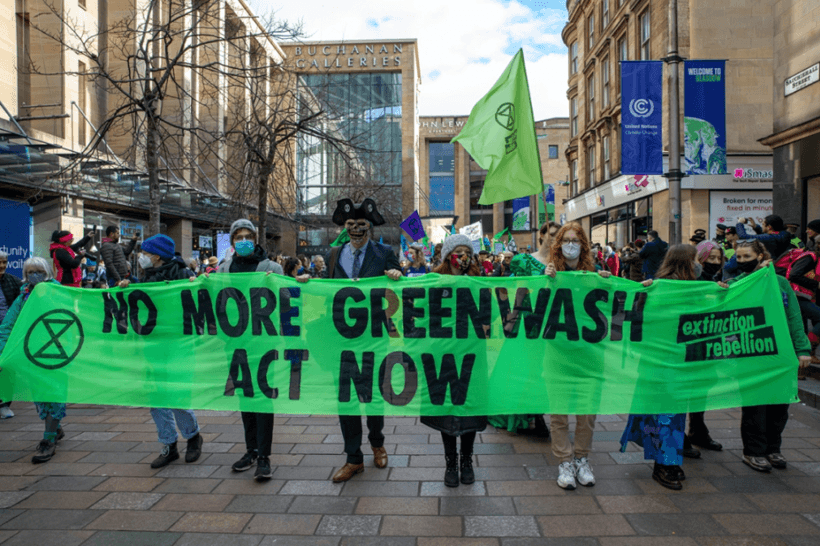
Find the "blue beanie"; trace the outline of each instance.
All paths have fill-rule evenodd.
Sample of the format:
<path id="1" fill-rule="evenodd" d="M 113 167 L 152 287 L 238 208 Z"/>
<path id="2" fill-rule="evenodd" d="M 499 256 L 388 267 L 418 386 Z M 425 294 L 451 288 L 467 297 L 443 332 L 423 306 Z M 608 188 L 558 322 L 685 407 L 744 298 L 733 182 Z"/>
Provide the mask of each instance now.
<path id="1" fill-rule="evenodd" d="M 143 241 L 140 248 L 145 252 L 157 255 L 165 261 L 170 261 L 174 258 L 175 248 L 175 242 L 168 236 L 159 234 L 148 238 Z"/>

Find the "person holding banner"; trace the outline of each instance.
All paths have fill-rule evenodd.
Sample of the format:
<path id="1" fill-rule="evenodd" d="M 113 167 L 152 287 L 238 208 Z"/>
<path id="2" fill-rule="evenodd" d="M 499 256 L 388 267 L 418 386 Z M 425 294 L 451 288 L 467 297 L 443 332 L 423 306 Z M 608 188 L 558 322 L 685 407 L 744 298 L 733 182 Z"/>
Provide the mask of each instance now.
<path id="1" fill-rule="evenodd" d="M 7 272 L 9 254 L 0 250 L 0 324 L 3 321 L 9 309 L 20 294 L 22 285 L 22 281 L 15 276 Z M 14 414 L 10 407 L 10 402 L 4 402 L 0 400 L 0 419 L 6 419 L 14 417 Z"/>
<path id="2" fill-rule="evenodd" d="M 417 244 L 410 245 L 410 250 L 412 258 L 412 262 L 403 270 L 404 275 L 409 278 L 422 276 L 425 274 L 430 272 L 430 267 L 428 266 L 421 246 Z"/>
<path id="3" fill-rule="evenodd" d="M 444 482 L 447 487 L 457 487 L 459 483 L 474 484 L 475 476 L 472 464 L 473 448 L 477 433 L 485 429 L 487 424 L 487 418 L 482 416 L 468 416 L 464 417 L 448 416 L 421 416 L 421 423 L 440 431 L 445 449 L 445 462 L 446 466 Z M 442 275 L 462 276 L 481 276 L 481 267 L 473 259 L 473 249 L 471 241 L 465 234 L 450 235 L 444 242 L 442 249 L 442 264 L 433 270 Z M 461 446 L 460 461 L 457 445 L 457 437 L 461 437 Z"/>
<path id="4" fill-rule="evenodd" d="M 185 461 L 189 463 L 195 462 L 201 455 L 203 441 L 195 414 L 192 410 L 159 408 L 151 408 L 150 412 L 158 431 L 158 440 L 163 446 L 160 455 L 151 462 L 151 468 L 161 468 L 180 458 L 177 446 L 177 426 L 187 442 Z M 158 234 L 144 240 L 141 246 L 138 262 L 144 273 L 143 283 L 154 283 L 188 279 L 193 282 L 197 277 L 189 277 L 184 265 L 175 260 L 175 243 L 170 237 Z M 131 282 L 127 279 L 122 279 L 117 286 L 127 288 Z"/>
<path id="5" fill-rule="evenodd" d="M 376 204 L 372 199 L 366 198 L 359 205 L 346 198 L 338 201 L 331 220 L 336 224 L 344 227 L 350 239 L 344 245 L 333 247 L 326 260 L 325 278 L 334 279 L 357 279 L 385 275 L 392 280 L 399 280 L 402 275 L 397 257 L 390 246 L 371 240 L 372 227 L 386 223 L 378 211 Z M 331 477 L 334 483 L 346 482 L 357 474 L 364 472 L 364 456 L 361 449 L 363 430 L 360 415 L 340 415 L 339 419 L 344 442 L 344 450 L 347 455 L 346 464 Z M 388 458 L 384 445 L 384 417 L 379 415 L 367 416 L 368 437 L 374 456 L 374 465 L 378 468 L 385 468 L 388 463 Z M 307 282 L 311 279 L 309 273 L 295 277 L 298 282 Z"/>
<path id="6" fill-rule="evenodd" d="M 575 444 L 570 445 L 568 415 L 551 415 L 552 435 L 552 452 L 560 461 L 557 483 L 562 489 L 572 490 L 576 489 L 576 479 L 583 486 L 595 486 L 595 479 L 588 458 L 591 449 L 596 415 L 576 415 Z M 577 271 L 596 272 L 589 240 L 580 223 L 570 222 L 559 229 L 551 245 L 550 254 L 550 261 L 546 267 L 545 274 L 555 278 L 558 272 Z M 610 277 L 610 273 L 606 271 L 597 271 L 602 278 Z"/>
<path id="7" fill-rule="evenodd" d="M 10 306 L 0 326 L 0 355 L 3 352 L 15 323 L 20 315 L 22 308 L 37 285 L 43 282 L 49 282 L 59 284 L 52 276 L 50 266 L 44 258 L 32 257 L 23 262 L 23 282 L 20 293 Z M 34 402 L 40 419 L 45 423 L 44 437 L 38 445 L 36 453 L 32 458 L 32 463 L 37 464 L 49 461 L 54 455 L 56 451 L 56 443 L 63 438 L 65 434 L 60 424 L 66 413 L 66 404 L 53 402 Z"/>
<path id="8" fill-rule="evenodd" d="M 770 472 L 772 468 L 785 469 L 788 463 L 781 452 L 782 433 L 788 421 L 788 404 L 777 404 L 742 407 L 741 436 L 743 444 L 743 462 L 754 470 L 761 472 Z M 811 362 L 809 341 L 804 330 L 804 325 L 796 295 L 788 280 L 780 275 L 775 275 L 781 292 L 794 351 L 798 357 L 800 368 L 806 369 Z M 735 256 L 740 274 L 727 282 L 731 285 L 752 273 L 768 267 L 771 257 L 763 241 L 759 239 L 748 239 L 738 242 Z M 775 274 L 773 270 L 769 274 Z"/>

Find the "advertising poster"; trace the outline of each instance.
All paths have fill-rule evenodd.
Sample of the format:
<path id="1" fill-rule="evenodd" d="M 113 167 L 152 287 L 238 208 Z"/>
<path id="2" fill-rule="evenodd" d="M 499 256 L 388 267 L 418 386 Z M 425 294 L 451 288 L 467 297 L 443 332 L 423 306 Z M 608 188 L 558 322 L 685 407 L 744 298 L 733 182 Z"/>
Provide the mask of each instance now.
<path id="1" fill-rule="evenodd" d="M 511 231 L 525 231 L 530 230 L 530 196 L 518 198 L 512 200 L 513 210 L 512 224 Z"/>
<path id="2" fill-rule="evenodd" d="M 663 174 L 663 156 L 662 127 L 663 63 L 659 61 L 621 61 L 622 93 L 622 122 L 621 126 L 622 158 L 622 173 L 646 175 Z"/>
<path id="3" fill-rule="evenodd" d="M 726 110 L 725 87 L 725 60 L 708 60 L 706 61 L 686 61 L 684 71 L 684 147 L 685 151 L 684 164 L 685 173 L 690 175 L 727 174 L 726 149 Z"/>
<path id="4" fill-rule="evenodd" d="M 712 239 L 715 235 L 715 225 L 719 223 L 728 226 L 733 226 L 738 223 L 737 219 L 744 217 L 752 218 L 757 224 L 761 224 L 764 218 L 773 213 L 772 191 L 711 191 L 710 196 L 710 218 L 709 235 Z"/>
<path id="5" fill-rule="evenodd" d="M 31 256 L 30 238 L 31 220 L 30 207 L 27 203 L 0 199 L 0 213 L 3 219 L 2 241 L 0 239 L 0 251 L 8 253 L 8 261 L 7 272 L 22 279 L 23 265 L 24 261 Z"/>

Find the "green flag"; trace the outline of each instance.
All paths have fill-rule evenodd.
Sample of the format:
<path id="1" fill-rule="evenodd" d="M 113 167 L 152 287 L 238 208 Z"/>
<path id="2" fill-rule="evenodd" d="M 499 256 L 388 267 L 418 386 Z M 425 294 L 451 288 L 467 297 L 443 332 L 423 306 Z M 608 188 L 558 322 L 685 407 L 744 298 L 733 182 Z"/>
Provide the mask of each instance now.
<path id="1" fill-rule="evenodd" d="M 503 236 L 509 232 L 509 228 L 505 228 L 502 232 L 500 232 L 494 236 L 493 241 L 496 242 L 500 241 Z"/>
<path id="2" fill-rule="evenodd" d="M 350 241 L 350 238 L 345 228 L 339 235 L 334 242 L 329 245 L 332 247 L 341 246 Z"/>
<path id="3" fill-rule="evenodd" d="M 540 193 L 543 187 L 540 157 L 537 146 L 532 108 L 524 61 L 523 50 L 519 50 L 495 85 L 473 108 L 467 122 L 461 132 L 451 142 L 460 142 L 480 166 L 488 171 L 479 203 L 485 205 Z"/>

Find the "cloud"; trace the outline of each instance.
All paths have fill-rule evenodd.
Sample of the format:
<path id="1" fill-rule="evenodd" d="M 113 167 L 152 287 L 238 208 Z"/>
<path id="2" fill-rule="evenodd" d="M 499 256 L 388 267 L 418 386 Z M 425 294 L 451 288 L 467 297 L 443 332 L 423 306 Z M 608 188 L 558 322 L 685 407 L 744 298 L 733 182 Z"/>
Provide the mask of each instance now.
<path id="1" fill-rule="evenodd" d="M 472 107 L 495 82 L 518 49 L 524 47 L 535 119 L 567 116 L 567 52 L 560 36 L 566 17 L 566 11 L 546 8 L 533 9 L 515 1 L 503 2 L 496 0 L 399 0 L 330 2 L 318 0 L 304 0 L 286 3 L 281 0 L 250 0 L 259 15 L 274 11 L 279 18 L 291 21 L 303 20 L 307 40 L 380 40 L 417 38 L 422 79 L 419 100 L 420 115 L 467 115 Z"/>

